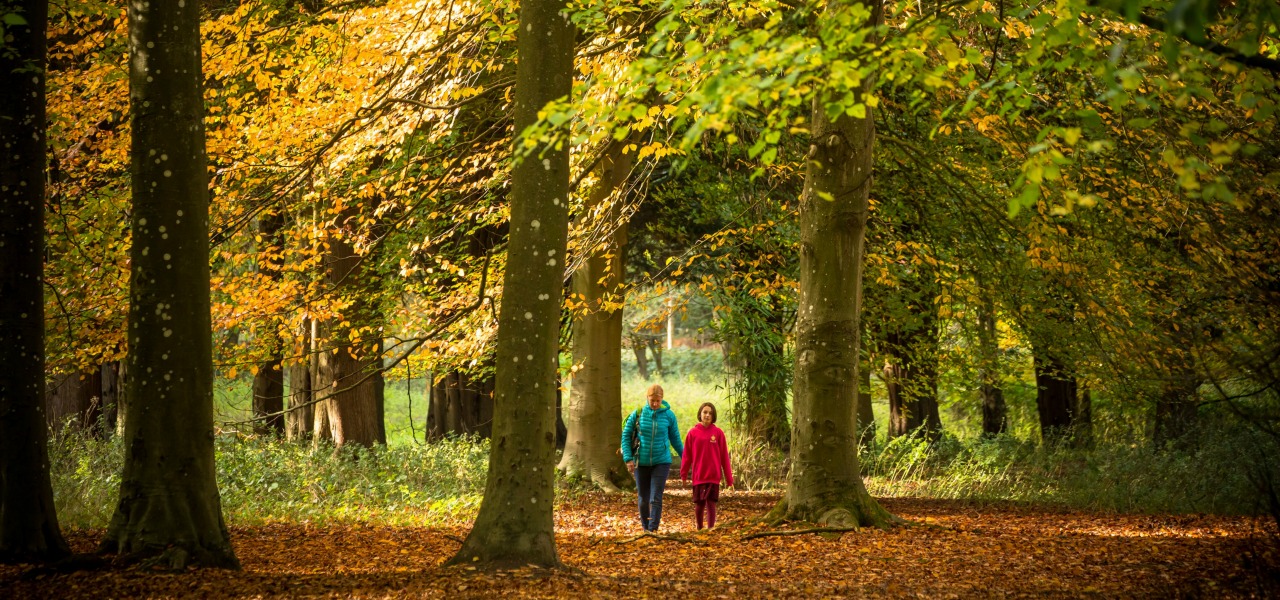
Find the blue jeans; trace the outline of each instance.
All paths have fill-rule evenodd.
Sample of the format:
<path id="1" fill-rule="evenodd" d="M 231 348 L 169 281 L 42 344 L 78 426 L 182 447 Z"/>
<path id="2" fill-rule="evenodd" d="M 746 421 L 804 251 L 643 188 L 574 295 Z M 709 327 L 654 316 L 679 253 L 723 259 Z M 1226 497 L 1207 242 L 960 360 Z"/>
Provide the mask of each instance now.
<path id="1" fill-rule="evenodd" d="M 656 532 L 660 523 L 662 506 L 662 499 L 671 465 L 669 463 L 649 466 L 636 466 L 635 475 L 639 501 L 639 513 L 642 526 L 646 531 Z"/>

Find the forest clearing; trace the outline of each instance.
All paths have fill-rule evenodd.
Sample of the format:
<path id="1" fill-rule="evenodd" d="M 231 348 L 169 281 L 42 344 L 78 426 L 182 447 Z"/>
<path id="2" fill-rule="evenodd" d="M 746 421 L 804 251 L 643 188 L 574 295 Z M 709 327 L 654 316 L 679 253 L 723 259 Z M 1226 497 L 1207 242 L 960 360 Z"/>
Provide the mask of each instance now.
<path id="1" fill-rule="evenodd" d="M 0 12 L 0 597 L 664 597 L 1273 597 L 1280 593 L 1280 3 L 1260 0 L 3 0 Z"/>

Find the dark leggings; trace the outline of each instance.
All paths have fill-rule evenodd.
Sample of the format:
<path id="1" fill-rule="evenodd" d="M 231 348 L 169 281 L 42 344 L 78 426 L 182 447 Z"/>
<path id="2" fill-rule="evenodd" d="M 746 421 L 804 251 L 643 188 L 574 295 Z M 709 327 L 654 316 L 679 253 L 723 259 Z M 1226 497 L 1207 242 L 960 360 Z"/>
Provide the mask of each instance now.
<path id="1" fill-rule="evenodd" d="M 660 523 L 662 507 L 662 499 L 671 464 L 667 463 L 649 466 L 638 466 L 635 471 L 635 475 L 638 494 L 639 514 L 642 527 L 647 531 L 653 532 L 657 530 Z"/>
<path id="2" fill-rule="evenodd" d="M 714 528 L 715 525 L 717 501 L 695 501 L 697 528 L 700 530 L 704 528 L 704 508 L 707 516 L 706 525 L 707 528 Z"/>

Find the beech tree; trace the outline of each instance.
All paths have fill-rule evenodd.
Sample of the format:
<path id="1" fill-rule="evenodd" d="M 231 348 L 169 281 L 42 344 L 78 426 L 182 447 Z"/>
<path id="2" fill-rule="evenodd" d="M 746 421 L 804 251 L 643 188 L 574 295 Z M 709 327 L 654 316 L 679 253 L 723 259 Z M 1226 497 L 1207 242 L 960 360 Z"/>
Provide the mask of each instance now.
<path id="1" fill-rule="evenodd" d="M 623 318 L 620 295 L 624 272 L 624 257 L 627 233 L 619 202 L 609 202 L 616 189 L 623 188 L 631 168 L 633 154 L 624 153 L 623 144 L 611 144 L 600 163 L 598 182 L 587 196 L 583 214 L 606 232 L 612 231 L 600 246 L 592 248 L 572 277 L 574 300 L 585 305 L 573 321 L 572 355 L 575 367 L 566 420 L 567 437 L 563 455 L 557 468 L 572 478 L 583 478 L 606 490 L 617 491 L 617 485 L 630 479 L 617 451 L 621 435 L 621 349 Z"/>
<path id="2" fill-rule="evenodd" d="M 179 569 L 190 565 L 239 568 L 222 515 L 214 461 L 212 356 L 208 230 L 209 196 L 203 118 L 199 4 L 180 2 L 132 2 L 128 6 L 131 122 L 132 235 L 126 395 L 129 412 L 125 428 L 125 459 L 117 506 L 101 549 Z"/>
<path id="3" fill-rule="evenodd" d="M 527 139 L 521 134 L 540 121 L 539 112 L 550 102 L 568 97 L 572 87 L 574 27 L 561 13 L 566 7 L 564 0 L 527 0 L 521 3 L 517 39 L 517 69 L 513 100 L 516 162 L 511 171 L 509 255 L 503 281 L 504 294 L 499 316 L 495 382 L 494 419 L 487 482 L 476 522 L 451 563 L 482 563 L 493 566 L 534 564 L 544 566 L 558 566 L 553 527 L 555 435 L 559 332 L 568 226 L 569 152 L 568 142 Z"/>
<path id="4" fill-rule="evenodd" d="M 863 483 L 858 455 L 856 413 L 859 387 L 858 367 L 862 328 L 860 324 L 864 243 L 871 185 L 875 130 L 870 106 L 860 115 L 846 114 L 844 106 L 833 116 L 818 98 L 812 109 L 811 142 L 800 206 L 800 270 L 793 393 L 791 464 L 783 498 L 771 513 L 772 517 L 816 522 L 834 526 L 884 526 L 896 520 L 871 497 Z M 846 9 L 852 26 L 869 28 L 877 25 L 882 11 L 878 2 L 832 3 L 827 10 Z M 860 90 L 870 90 L 871 78 L 864 74 Z"/>
<path id="5" fill-rule="evenodd" d="M 0 354 L 5 368 L 0 369 L 0 562 L 19 562 L 56 559 L 70 552 L 61 534 L 54 507 L 49 468 L 46 424 L 41 411 L 45 389 L 44 282 L 44 239 L 46 88 L 45 68 L 46 54 L 47 1 L 39 0 L 7 1 L 0 5 L 0 16 L 4 17 L 4 39 L 0 43 L 0 71 L 6 82 L 0 89 L 0 225 Z"/>

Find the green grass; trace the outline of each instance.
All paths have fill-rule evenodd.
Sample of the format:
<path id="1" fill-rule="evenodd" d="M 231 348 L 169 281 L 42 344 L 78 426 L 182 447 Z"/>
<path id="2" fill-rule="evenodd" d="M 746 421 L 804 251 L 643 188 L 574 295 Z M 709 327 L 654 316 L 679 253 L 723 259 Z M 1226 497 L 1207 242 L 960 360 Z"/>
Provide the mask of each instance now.
<path id="1" fill-rule="evenodd" d="M 1190 449 L 1158 449 L 1139 439 L 1127 443 L 1114 436 L 1100 436 L 1107 440 L 1090 449 L 1046 446 L 1024 438 L 1005 436 L 990 440 L 975 439 L 963 442 L 949 435 L 932 445 L 919 438 L 898 438 L 861 456 L 869 490 L 875 495 L 925 497 L 990 501 L 1015 501 L 1103 511 L 1244 514 L 1264 513 L 1263 494 L 1256 481 L 1280 481 L 1280 446 L 1274 438 L 1241 425 L 1207 427 L 1200 432 L 1198 445 Z"/>
<path id="2" fill-rule="evenodd" d="M 1095 448 L 1084 450 L 1040 445 L 1034 424 L 1033 393 L 1017 388 L 1011 394 L 1012 433 L 992 441 L 975 438 L 972 417 L 955 408 L 965 400 L 955 395 L 943 412 L 945 436 L 933 445 L 912 437 L 888 442 L 883 439 L 887 416 L 881 388 L 873 390 L 881 439 L 861 457 L 869 489 L 876 495 L 1042 503 L 1104 511 L 1255 514 L 1264 510 L 1256 481 L 1280 481 L 1280 441 L 1230 419 L 1208 420 L 1195 449 L 1152 449 L 1131 409 L 1095 403 Z M 224 427 L 216 443 L 219 482 L 224 511 L 230 523 L 249 524 L 273 521 L 369 521 L 406 524 L 461 523 L 473 517 L 483 489 L 488 457 L 487 441 L 452 439 L 423 444 L 422 427 L 427 413 L 424 380 L 387 382 L 388 447 L 372 450 L 334 450 L 245 435 L 246 427 Z M 123 451 L 119 440 L 99 441 L 66 434 L 50 441 L 51 472 L 60 519 L 67 527 L 105 527 L 113 508 Z M 722 382 L 711 373 L 658 376 L 683 432 L 695 423 L 694 412 L 703 401 L 716 402 L 728 439 L 739 487 L 780 490 L 785 478 L 786 457 L 770 450 L 751 447 L 728 426 L 730 406 Z M 249 380 L 220 381 L 215 394 L 215 418 L 224 423 L 248 417 Z M 644 402 L 644 390 L 650 382 L 633 376 L 624 378 L 621 418 Z"/>
<path id="3" fill-rule="evenodd" d="M 450 439 L 422 445 L 410 444 L 373 450 L 347 449 L 335 453 L 332 447 L 289 443 L 276 439 L 221 437 L 216 441 L 217 476 L 224 515 L 230 524 L 247 525 L 276 521 L 311 522 L 344 521 L 368 521 L 395 524 L 454 524 L 470 521 L 478 507 L 487 470 L 488 446 L 484 440 Z M 124 447 L 118 438 L 102 441 L 69 434 L 51 442 L 51 471 L 56 506 L 62 526 L 73 528 L 101 528 L 108 524 L 118 489 Z"/>

